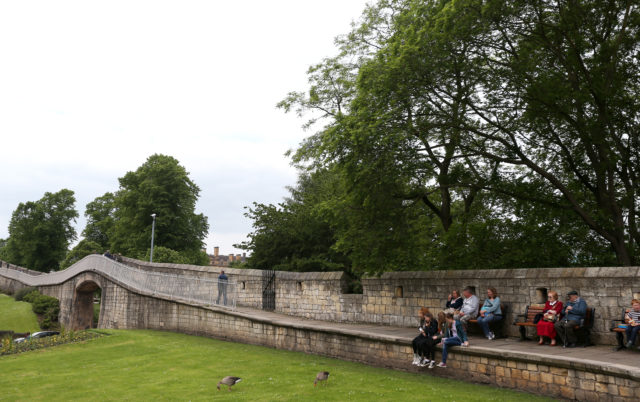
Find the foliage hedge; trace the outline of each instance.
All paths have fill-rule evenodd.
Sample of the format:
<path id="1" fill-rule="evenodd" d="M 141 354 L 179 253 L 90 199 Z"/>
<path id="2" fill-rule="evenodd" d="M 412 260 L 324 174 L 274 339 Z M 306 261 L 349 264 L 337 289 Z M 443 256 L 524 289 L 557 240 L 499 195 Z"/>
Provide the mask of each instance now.
<path id="1" fill-rule="evenodd" d="M 24 287 L 17 291 L 14 295 L 14 299 L 17 301 L 23 301 L 25 296 L 34 291 L 37 291 L 37 288 L 33 287 Z"/>
<path id="2" fill-rule="evenodd" d="M 59 300 L 53 297 L 41 294 L 39 291 L 34 288 L 27 287 L 20 290 L 14 296 L 15 300 L 20 301 L 25 301 L 31 303 L 33 311 L 40 317 L 40 326 L 42 330 L 50 329 L 57 326 L 60 309 L 59 304 Z"/>
<path id="3" fill-rule="evenodd" d="M 97 338 L 103 335 L 94 331 L 67 331 L 60 334 L 49 337 L 26 340 L 20 343 L 17 343 L 10 339 L 2 339 L 2 343 L 0 349 L 0 356 L 19 353 L 54 346 L 70 343 L 79 342 Z"/>

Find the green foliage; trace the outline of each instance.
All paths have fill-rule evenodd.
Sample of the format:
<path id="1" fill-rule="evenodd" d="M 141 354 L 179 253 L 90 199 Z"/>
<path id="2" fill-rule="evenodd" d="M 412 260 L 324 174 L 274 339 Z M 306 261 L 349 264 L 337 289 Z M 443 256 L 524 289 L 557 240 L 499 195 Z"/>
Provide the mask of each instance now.
<path id="1" fill-rule="evenodd" d="M 38 290 L 34 290 L 23 296 L 23 300 L 32 304 L 32 309 L 34 313 L 38 314 L 40 321 L 40 325 L 42 329 L 49 329 L 57 327 L 58 318 L 60 310 L 59 300 L 53 297 L 41 294 Z"/>
<path id="2" fill-rule="evenodd" d="M 323 203 L 331 201 L 333 192 L 339 185 L 339 179 L 327 170 L 313 174 L 300 176 L 297 187 L 290 189 L 291 196 L 287 201 L 276 206 L 255 203 L 245 215 L 253 220 L 254 231 L 248 235 L 249 241 L 235 246 L 252 252 L 247 261 L 247 268 L 274 269 L 289 271 L 323 271 L 350 270 L 350 262 L 347 256 L 339 252 L 334 251 L 332 247 L 336 240 L 334 230 L 322 215 Z"/>
<path id="3" fill-rule="evenodd" d="M 332 249 L 348 255 L 357 270 L 374 271 L 429 268 L 520 267 L 633 264 L 640 252 L 640 196 L 640 143 L 637 138 L 640 108 L 637 79 L 640 74 L 640 63 L 633 55 L 640 41 L 640 10 L 622 3 L 593 1 L 563 3 L 523 1 L 513 2 L 383 0 L 368 6 L 351 33 L 337 39 L 340 52 L 309 69 L 309 91 L 291 93 L 278 106 L 310 116 L 306 126 L 323 123 L 317 132 L 306 140 L 294 154 L 293 161 L 312 171 L 330 169 L 342 177 L 344 188 L 324 204 L 325 222 L 331 222 L 335 239 Z"/>
<path id="4" fill-rule="evenodd" d="M 176 251 L 162 246 L 159 246 L 154 248 L 153 262 L 164 263 L 189 264 L 187 257 Z M 140 258 L 145 261 L 149 261 L 150 257 L 150 249 L 148 249 L 145 255 Z"/>
<path id="5" fill-rule="evenodd" d="M 209 258 L 206 252 L 199 250 L 192 250 L 180 252 L 162 246 L 154 247 L 153 262 L 164 263 L 187 264 L 193 265 L 208 266 L 209 264 Z M 150 261 L 150 249 L 147 249 L 146 254 L 138 256 L 139 259 L 146 261 Z"/>
<path id="6" fill-rule="evenodd" d="M 189 257 L 191 261 L 204 261 L 199 254 L 203 247 L 203 240 L 208 232 L 209 225 L 204 215 L 195 213 L 195 206 L 200 190 L 196 184 L 191 181 L 185 168 L 181 166 L 177 160 L 169 156 L 156 154 L 149 157 L 146 162 L 134 172 L 129 172 L 120 179 L 120 189 L 114 198 L 113 229 L 108 231 L 111 251 L 127 255 L 136 256 L 144 254 L 150 246 L 152 223 L 151 214 L 156 213 L 155 244 L 178 252 Z"/>
<path id="7" fill-rule="evenodd" d="M 82 233 L 86 240 L 100 245 L 99 249 L 106 250 L 110 243 L 109 238 L 110 234 L 113 230 L 115 221 L 115 197 L 113 193 L 107 192 L 103 196 L 97 197 L 94 201 L 90 202 L 86 205 L 85 214 L 87 221 L 85 228 Z"/>
<path id="8" fill-rule="evenodd" d="M 24 287 L 20 289 L 13 295 L 15 301 L 21 301 L 25 300 L 25 297 L 35 291 L 37 291 L 37 288 L 33 287 Z"/>
<path id="9" fill-rule="evenodd" d="M 119 331 L 109 330 L 108 335 L 91 341 L 49 349 L 44 353 L 24 353 L 8 359 L 0 359 L 0 373 L 20 373 L 0 376 L 0 387 L 6 400 L 42 400 L 44 395 L 53 395 L 56 400 L 84 400 L 104 396 L 98 399 L 123 400 L 180 400 L 203 401 L 217 400 L 270 401 L 425 401 L 542 401 L 548 398 L 492 386 L 464 382 L 421 373 L 411 373 L 381 368 L 314 355 L 221 341 L 204 337 L 156 331 Z M 231 392 L 216 391 L 216 383 L 227 374 L 244 378 Z M 330 371 L 331 378 L 326 386 L 313 387 L 314 376 L 321 370 Z M 88 367 L 92 376 L 100 381 L 87 381 Z"/>
<path id="10" fill-rule="evenodd" d="M 75 199 L 73 191 L 64 189 L 56 193 L 46 193 L 39 201 L 20 203 L 13 213 L 9 226 L 9 232 L 10 236 L 5 247 L 2 248 L 2 258 L 11 263 L 44 272 L 59 269 L 59 263 L 64 257 L 70 242 L 76 238 L 76 234 L 72 224 L 78 216 L 75 206 Z"/>
<path id="11" fill-rule="evenodd" d="M 71 250 L 67 254 L 64 260 L 61 262 L 60 267 L 61 269 L 65 269 L 79 261 L 88 255 L 95 254 L 101 254 L 105 251 L 104 247 L 100 244 L 93 241 L 87 239 L 83 239 Z"/>

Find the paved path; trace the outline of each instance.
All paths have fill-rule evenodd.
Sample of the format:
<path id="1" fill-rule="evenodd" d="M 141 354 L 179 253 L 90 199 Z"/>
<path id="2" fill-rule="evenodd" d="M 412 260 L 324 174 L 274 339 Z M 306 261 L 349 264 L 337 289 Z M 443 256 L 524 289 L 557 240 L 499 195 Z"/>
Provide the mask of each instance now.
<path id="1" fill-rule="evenodd" d="M 485 356 L 490 355 L 506 357 L 529 362 L 552 362 L 570 368 L 578 365 L 613 370 L 626 373 L 636 378 L 640 378 L 640 352 L 624 350 L 616 352 L 614 346 L 597 346 L 570 348 L 564 348 L 560 346 L 538 345 L 536 341 L 521 341 L 515 338 L 498 339 L 490 341 L 479 335 L 471 335 L 470 340 L 470 346 L 464 349 L 465 353 L 481 355 Z M 407 328 L 371 325 L 339 323 L 311 320 L 271 312 L 239 307 L 232 314 L 289 326 L 304 328 L 311 328 L 321 331 L 334 332 L 410 345 L 412 340 L 417 334 L 417 328 Z"/>

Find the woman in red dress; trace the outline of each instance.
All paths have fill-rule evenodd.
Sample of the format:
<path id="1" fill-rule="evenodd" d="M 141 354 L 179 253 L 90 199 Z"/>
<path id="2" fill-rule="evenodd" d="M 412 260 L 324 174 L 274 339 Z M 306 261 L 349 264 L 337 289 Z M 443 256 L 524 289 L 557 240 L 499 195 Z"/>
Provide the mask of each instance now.
<path id="1" fill-rule="evenodd" d="M 544 337 L 550 338 L 552 347 L 556 345 L 556 331 L 554 325 L 559 318 L 563 308 L 563 303 L 559 301 L 557 292 L 551 291 L 548 295 L 548 300 L 545 304 L 543 311 L 543 317 L 537 324 L 537 334 L 540 336 L 539 345 L 544 344 Z"/>

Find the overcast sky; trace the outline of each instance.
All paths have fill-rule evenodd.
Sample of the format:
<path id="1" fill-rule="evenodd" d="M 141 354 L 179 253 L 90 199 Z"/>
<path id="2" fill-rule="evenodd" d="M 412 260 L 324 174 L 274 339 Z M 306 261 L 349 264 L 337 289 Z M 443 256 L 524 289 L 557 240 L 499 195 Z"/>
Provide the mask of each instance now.
<path id="1" fill-rule="evenodd" d="M 286 194 L 285 186 L 295 184 L 296 175 L 284 153 L 309 135 L 300 128 L 303 121 L 274 107 L 289 91 L 306 89 L 306 68 L 335 52 L 333 37 L 348 32 L 351 21 L 358 18 L 367 1 L 363 0 L 285 1 L 82 1 L 4 1 L 0 3 L 0 159 L 0 238 L 7 238 L 10 215 L 20 202 L 40 199 L 44 193 L 67 188 L 75 191 L 80 218 L 75 225 L 79 234 L 84 227 L 84 206 L 96 197 L 119 188 L 117 178 L 141 165 L 150 154 L 161 153 L 176 157 L 203 191 L 196 210 L 208 216 L 211 229 L 206 242 L 209 253 L 218 245 L 222 253 L 241 252 L 231 246 L 244 240 L 252 225 L 243 215 L 243 207 L 253 202 L 278 203 Z"/>

